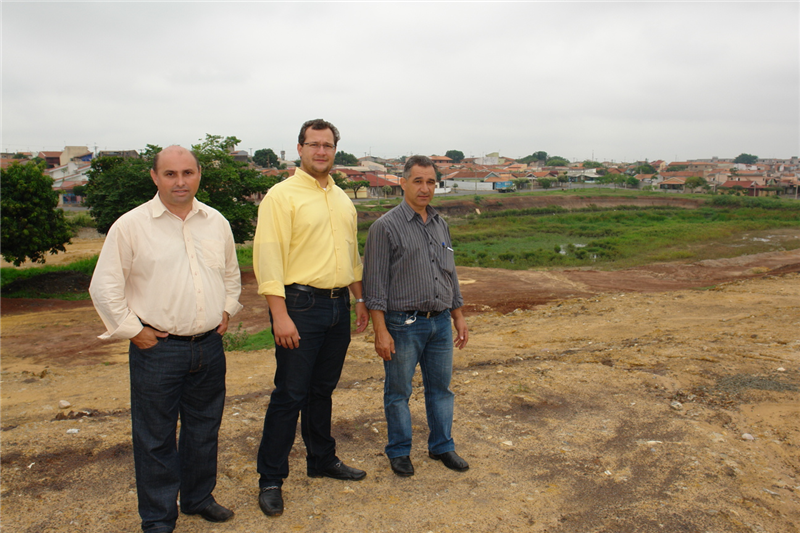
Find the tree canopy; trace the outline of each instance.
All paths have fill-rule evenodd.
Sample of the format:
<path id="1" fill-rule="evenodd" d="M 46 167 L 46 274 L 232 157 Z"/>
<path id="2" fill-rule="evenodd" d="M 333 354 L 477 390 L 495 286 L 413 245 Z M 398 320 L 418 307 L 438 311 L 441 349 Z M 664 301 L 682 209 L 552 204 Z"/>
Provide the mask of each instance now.
<path id="1" fill-rule="evenodd" d="M 596 168 L 598 169 L 605 168 L 605 166 L 601 163 L 594 161 L 587 160 L 583 162 L 583 168 L 588 169 Z"/>
<path id="2" fill-rule="evenodd" d="M 735 158 L 733 162 L 739 164 L 746 164 L 751 165 L 757 163 L 758 159 L 758 156 L 745 153 L 741 153 L 740 155 Z"/>
<path id="3" fill-rule="evenodd" d="M 0 170 L 0 211 L 2 211 L 2 223 L 1 234 L 3 258 L 17 266 L 29 259 L 34 262 L 45 263 L 45 253 L 53 254 L 65 250 L 64 245 L 70 242 L 72 233 L 64 217 L 63 211 L 58 208 L 58 193 L 52 189 L 53 180 L 44 173 L 45 164 L 25 163 L 13 162 L 8 168 Z"/>
<path id="4" fill-rule="evenodd" d="M 445 154 L 445 156 L 449 158 L 455 163 L 459 163 L 463 160 L 465 156 L 464 153 L 458 150 L 448 150 Z"/>
<path id="5" fill-rule="evenodd" d="M 351 166 L 357 166 L 359 163 L 357 157 L 352 154 L 342 151 L 337 151 L 334 159 L 334 163 L 338 165 Z"/>
<path id="6" fill-rule="evenodd" d="M 636 174 L 656 174 L 657 170 L 651 165 L 647 163 L 635 167 L 634 172 Z"/>
<path id="7" fill-rule="evenodd" d="M 565 158 L 558 156 L 553 156 L 546 161 L 546 166 L 569 166 L 569 161 Z"/>
<path id="8" fill-rule="evenodd" d="M 253 223 L 257 215 L 257 207 L 250 198 L 253 194 L 265 192 L 279 180 L 274 177 L 264 176 L 256 170 L 248 168 L 247 164 L 235 161 L 230 152 L 240 141 L 234 137 L 207 135 L 202 142 L 192 147 L 201 164 L 201 182 L 196 198 L 218 210 L 229 222 L 236 242 L 240 243 L 251 239 L 255 230 Z M 152 198 L 157 190 L 150 175 L 153 157 L 162 149 L 154 145 L 148 145 L 140 158 L 103 157 L 92 160 L 87 187 L 86 205 L 90 207 L 90 213 L 97 223 L 97 231 L 106 233 L 119 216 Z"/>
<path id="9" fill-rule="evenodd" d="M 280 164 L 279 159 L 272 149 L 267 148 L 265 149 L 260 149 L 255 152 L 253 156 L 253 161 L 259 166 L 263 168 L 279 168 Z"/>
<path id="10" fill-rule="evenodd" d="M 537 151 L 532 154 L 516 161 L 520 163 L 529 164 L 535 161 L 547 161 L 548 156 L 547 152 L 541 151 Z"/>

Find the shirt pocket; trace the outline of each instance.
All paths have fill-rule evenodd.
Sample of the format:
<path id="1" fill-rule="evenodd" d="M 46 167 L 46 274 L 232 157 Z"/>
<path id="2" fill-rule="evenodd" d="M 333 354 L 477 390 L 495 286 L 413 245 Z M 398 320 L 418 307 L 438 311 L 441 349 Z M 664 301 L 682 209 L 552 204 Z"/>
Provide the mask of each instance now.
<path id="1" fill-rule="evenodd" d="M 225 263 L 224 243 L 222 241 L 206 239 L 200 241 L 200 244 L 204 263 L 208 268 L 215 269 L 224 269 Z"/>

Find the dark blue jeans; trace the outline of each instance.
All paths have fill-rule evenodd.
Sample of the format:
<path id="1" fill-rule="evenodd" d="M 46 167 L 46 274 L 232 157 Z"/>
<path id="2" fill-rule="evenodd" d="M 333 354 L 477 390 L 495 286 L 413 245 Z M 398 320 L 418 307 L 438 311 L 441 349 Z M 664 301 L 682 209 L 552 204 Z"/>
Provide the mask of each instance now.
<path id="1" fill-rule="evenodd" d="M 133 447 L 139 508 L 143 531 L 154 533 L 170 532 L 174 529 L 178 514 L 176 499 L 180 493 L 181 509 L 187 513 L 198 513 L 214 501 L 212 492 L 216 485 L 218 433 L 224 408 L 226 363 L 221 336 L 216 331 L 203 340 L 191 342 L 161 338 L 156 346 L 142 351 L 131 342 L 129 350 Z M 181 422 L 179 442 L 176 447 L 176 430 L 179 417 Z"/>
<path id="2" fill-rule="evenodd" d="M 412 444 L 412 425 L 409 402 L 412 391 L 412 381 L 416 366 L 420 366 L 423 381 L 426 412 L 429 430 L 428 450 L 437 455 L 456 449 L 451 434 L 454 406 L 454 394 L 450 388 L 453 359 L 453 338 L 450 312 L 446 311 L 433 318 L 416 317 L 404 312 L 390 311 L 385 314 L 387 328 L 394 341 L 395 351 L 390 361 L 384 361 L 385 376 L 384 395 L 384 406 L 388 432 L 388 443 L 384 451 L 389 459 L 410 455 Z"/>
<path id="3" fill-rule="evenodd" d="M 260 487 L 281 486 L 289 471 L 288 458 L 295 438 L 297 422 L 301 412 L 301 431 L 307 453 L 307 467 L 310 472 L 322 471 L 337 462 L 335 439 L 331 436 L 332 394 L 339 380 L 350 340 L 349 295 L 333 299 L 286 288 L 286 307 L 300 335 L 299 347 L 295 349 L 275 347 L 276 369 L 273 390 L 265 417 L 263 432 L 257 460 Z"/>

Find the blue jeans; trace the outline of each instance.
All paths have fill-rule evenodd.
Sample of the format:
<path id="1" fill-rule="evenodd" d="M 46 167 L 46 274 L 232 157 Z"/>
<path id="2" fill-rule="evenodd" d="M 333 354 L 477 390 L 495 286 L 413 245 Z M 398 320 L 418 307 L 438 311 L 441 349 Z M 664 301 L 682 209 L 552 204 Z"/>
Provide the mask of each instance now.
<path id="1" fill-rule="evenodd" d="M 291 349 L 275 346 L 276 370 L 273 390 L 265 417 L 263 432 L 257 459 L 257 470 L 260 474 L 259 487 L 281 486 L 289 471 L 288 458 L 294 442 L 298 418 L 301 412 L 301 431 L 307 453 L 307 467 L 309 472 L 322 471 L 337 462 L 335 440 L 331 435 L 332 394 L 338 383 L 350 341 L 349 294 L 333 299 L 297 290 L 286 288 L 286 308 L 300 335 L 299 348 Z"/>
<path id="2" fill-rule="evenodd" d="M 133 446 L 139 509 L 143 532 L 160 533 L 173 531 L 178 516 L 177 497 L 180 492 L 181 508 L 186 513 L 198 513 L 214 501 L 212 492 L 216 485 L 218 436 L 224 407 L 226 364 L 221 335 L 213 331 L 206 339 L 191 342 L 160 338 L 156 346 L 143 350 L 130 343 L 129 355 L 131 390 L 131 411 Z M 176 430 L 179 417 L 181 422 L 179 442 L 176 447 Z"/>
<path id="3" fill-rule="evenodd" d="M 412 422 L 408 403 L 412 392 L 412 380 L 418 363 L 422 373 L 427 421 L 429 429 L 428 450 L 436 455 L 455 450 L 451 432 L 453 418 L 454 394 L 449 387 L 452 373 L 453 341 L 450 312 L 446 311 L 430 319 L 418 316 L 412 324 L 405 323 L 413 315 L 403 312 L 389 311 L 384 314 L 387 328 L 393 339 L 396 351 L 390 361 L 384 361 L 385 376 L 384 397 L 384 407 L 388 430 L 388 443 L 385 450 L 388 459 L 410 455 L 412 440 Z"/>

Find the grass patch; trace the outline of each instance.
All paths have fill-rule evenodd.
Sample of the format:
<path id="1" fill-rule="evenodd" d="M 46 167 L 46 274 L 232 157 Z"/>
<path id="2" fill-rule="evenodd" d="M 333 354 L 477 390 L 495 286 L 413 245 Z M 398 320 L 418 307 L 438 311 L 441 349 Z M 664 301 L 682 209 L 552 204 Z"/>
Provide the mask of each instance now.
<path id="1" fill-rule="evenodd" d="M 242 323 L 239 323 L 236 330 L 230 330 L 223 335 L 223 345 L 226 351 L 253 351 L 267 349 L 274 347 L 274 339 L 270 329 L 266 329 L 254 334 L 250 334 L 242 328 Z"/>
<path id="2" fill-rule="evenodd" d="M 72 300 L 84 300 L 89 299 L 88 286 L 97 261 L 97 255 L 91 258 L 82 259 L 69 264 L 37 267 L 19 269 L 8 267 L 0 269 L 0 293 L 3 297 L 16 298 L 38 298 Z"/>

